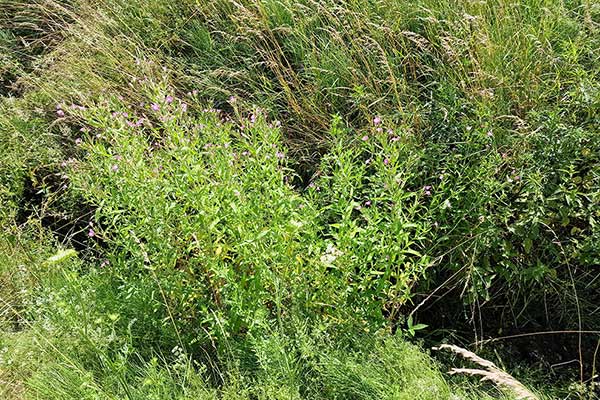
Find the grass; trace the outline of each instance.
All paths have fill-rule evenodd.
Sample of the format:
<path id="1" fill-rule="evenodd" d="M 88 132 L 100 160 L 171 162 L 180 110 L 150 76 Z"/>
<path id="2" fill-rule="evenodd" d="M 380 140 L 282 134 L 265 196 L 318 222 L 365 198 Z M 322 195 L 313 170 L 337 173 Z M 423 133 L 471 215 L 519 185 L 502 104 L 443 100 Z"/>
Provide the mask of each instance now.
<path id="1" fill-rule="evenodd" d="M 600 68 L 600 9 L 590 1 L 358 1 L 258 0 L 169 3 L 161 0 L 41 1 L 0 0 L 0 197 L 2 201 L 0 248 L 0 378 L 4 395 L 14 399 L 315 398 L 496 398 L 506 395 L 489 386 L 441 375 L 442 367 L 423 350 L 425 344 L 457 340 L 463 344 L 495 336 L 551 330 L 593 331 L 597 325 L 600 194 Z M 514 353 L 519 346 L 493 347 L 489 357 L 548 397 L 594 399 L 597 333 L 561 338 L 532 362 Z M 574 369 L 565 368 L 557 355 L 578 360 Z"/>

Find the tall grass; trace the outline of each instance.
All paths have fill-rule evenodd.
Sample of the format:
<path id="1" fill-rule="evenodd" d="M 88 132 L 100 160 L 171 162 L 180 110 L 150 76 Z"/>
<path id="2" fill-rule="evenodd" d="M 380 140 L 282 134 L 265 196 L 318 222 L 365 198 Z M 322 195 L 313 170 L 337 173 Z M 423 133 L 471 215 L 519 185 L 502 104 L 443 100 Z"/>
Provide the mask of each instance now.
<path id="1" fill-rule="evenodd" d="M 432 332 L 449 321 L 474 340 L 496 334 L 497 330 L 593 330 L 597 324 L 600 194 L 599 8 L 588 1 L 363 1 L 255 0 L 169 3 L 161 0 L 37 1 L 0 0 L 0 200 L 9 206 L 0 210 L 3 352 L 0 374 L 14 398 L 438 398 L 470 397 L 442 380 L 430 358 L 404 340 L 420 332 L 418 320 L 427 319 Z M 581 382 L 595 363 L 595 337 L 580 337 L 576 348 Z"/>

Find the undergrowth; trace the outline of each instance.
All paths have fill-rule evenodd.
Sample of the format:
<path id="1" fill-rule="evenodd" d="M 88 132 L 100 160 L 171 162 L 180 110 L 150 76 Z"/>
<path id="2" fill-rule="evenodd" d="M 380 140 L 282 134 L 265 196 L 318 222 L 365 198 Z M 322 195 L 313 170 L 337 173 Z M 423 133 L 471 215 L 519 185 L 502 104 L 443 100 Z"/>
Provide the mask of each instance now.
<path id="1" fill-rule="evenodd" d="M 593 398 L 597 387 L 600 214 L 600 7 L 591 1 L 390 1 L 232 0 L 167 2 L 162 0 L 45 1 L 0 0 L 0 201 L 0 311 L 0 393 L 10 398 L 86 399 L 243 398 L 496 398 L 505 394 L 465 379 L 446 379 L 422 345 L 444 341 L 479 343 L 491 358 L 550 397 Z M 497 337 L 548 332 L 539 342 Z"/>

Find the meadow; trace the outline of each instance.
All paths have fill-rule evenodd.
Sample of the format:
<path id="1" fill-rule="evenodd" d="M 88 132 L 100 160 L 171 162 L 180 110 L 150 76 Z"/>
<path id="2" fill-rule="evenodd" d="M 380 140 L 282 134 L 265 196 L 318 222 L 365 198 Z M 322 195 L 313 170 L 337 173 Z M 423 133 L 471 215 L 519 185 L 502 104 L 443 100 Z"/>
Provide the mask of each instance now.
<path id="1" fill-rule="evenodd" d="M 591 0 L 212 0 L 0 0 L 0 389 L 0 399 L 131 399 L 597 399 L 600 387 L 600 4 Z M 496 364 L 493 378 L 480 382 L 483 361 L 432 348 L 445 344 L 459 345 Z"/>

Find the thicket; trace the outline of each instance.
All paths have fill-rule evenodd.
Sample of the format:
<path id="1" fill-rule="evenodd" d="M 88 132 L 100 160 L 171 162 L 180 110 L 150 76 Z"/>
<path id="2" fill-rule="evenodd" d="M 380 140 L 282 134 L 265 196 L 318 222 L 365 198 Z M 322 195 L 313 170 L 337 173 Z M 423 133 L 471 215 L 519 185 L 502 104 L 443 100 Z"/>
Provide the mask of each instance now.
<path id="1" fill-rule="evenodd" d="M 445 382 L 435 362 L 410 340 L 419 335 L 427 343 L 450 341 L 465 344 L 505 335 L 559 331 L 538 342 L 520 344 L 530 349 L 485 346 L 514 373 L 553 395 L 593 398 L 596 385 L 600 279 L 600 6 L 590 1 L 395 1 L 219 0 L 210 2 L 146 0 L 0 1 L 0 187 L 2 233 L 0 237 L 0 374 L 7 396 L 56 399 L 111 398 L 483 398 L 486 394 L 464 381 Z M 572 386 L 549 388 L 542 375 Z"/>

